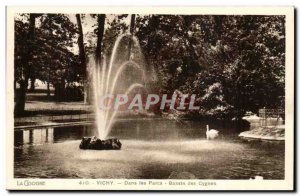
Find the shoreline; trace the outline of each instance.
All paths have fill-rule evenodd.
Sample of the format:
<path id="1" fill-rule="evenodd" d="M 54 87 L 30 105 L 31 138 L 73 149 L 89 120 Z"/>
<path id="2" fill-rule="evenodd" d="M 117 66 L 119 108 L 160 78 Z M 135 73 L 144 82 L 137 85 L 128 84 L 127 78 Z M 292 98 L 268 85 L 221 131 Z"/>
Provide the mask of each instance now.
<path id="1" fill-rule="evenodd" d="M 272 141 L 285 141 L 285 129 L 284 125 L 280 125 L 282 126 L 271 127 L 273 126 L 258 127 L 253 129 L 249 131 L 245 131 L 240 133 L 239 136 L 241 139 L 248 140 L 253 140 Z"/>

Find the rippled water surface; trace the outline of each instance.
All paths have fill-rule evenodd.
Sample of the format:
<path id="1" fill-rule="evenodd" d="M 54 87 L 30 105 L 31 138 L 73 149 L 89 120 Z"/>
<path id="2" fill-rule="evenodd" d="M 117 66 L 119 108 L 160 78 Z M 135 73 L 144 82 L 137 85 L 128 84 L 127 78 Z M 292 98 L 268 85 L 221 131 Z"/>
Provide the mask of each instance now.
<path id="1" fill-rule="evenodd" d="M 165 120 L 123 120 L 115 124 L 110 136 L 119 138 L 123 145 L 121 150 L 112 151 L 79 150 L 80 139 L 84 136 L 91 136 L 97 134 L 93 125 L 61 127 L 53 127 L 37 129 L 15 131 L 14 176 L 21 178 L 131 178 L 154 179 L 181 178 L 216 179 L 248 179 L 252 176 L 260 175 L 267 179 L 284 179 L 284 144 L 277 144 L 261 142 L 245 142 L 240 140 L 235 132 L 229 129 L 223 129 L 209 125 L 221 132 L 219 139 L 207 141 L 205 137 L 205 124 L 194 122 L 180 122 Z"/>

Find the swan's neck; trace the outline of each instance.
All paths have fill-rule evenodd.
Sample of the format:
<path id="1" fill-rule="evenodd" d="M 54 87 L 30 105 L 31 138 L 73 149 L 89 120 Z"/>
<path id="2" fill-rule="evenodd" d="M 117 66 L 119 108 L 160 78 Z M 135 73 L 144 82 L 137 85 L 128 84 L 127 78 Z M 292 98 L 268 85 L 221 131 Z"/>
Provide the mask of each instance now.
<path id="1" fill-rule="evenodd" d="M 209 126 L 207 124 L 207 133 L 209 130 Z"/>

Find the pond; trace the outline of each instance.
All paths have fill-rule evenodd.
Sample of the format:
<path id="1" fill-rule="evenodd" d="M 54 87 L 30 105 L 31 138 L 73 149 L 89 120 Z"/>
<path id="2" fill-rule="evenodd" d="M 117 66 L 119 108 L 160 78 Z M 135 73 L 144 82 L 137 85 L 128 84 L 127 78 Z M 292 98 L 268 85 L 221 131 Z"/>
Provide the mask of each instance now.
<path id="1" fill-rule="evenodd" d="M 259 175 L 267 179 L 284 179 L 284 144 L 276 144 L 264 142 L 245 142 L 238 138 L 238 134 L 229 128 L 222 128 L 210 124 L 210 128 L 214 128 L 220 130 L 220 137 L 216 140 L 206 140 L 205 132 L 206 128 L 204 123 L 189 121 L 178 122 L 164 119 L 129 119 L 116 122 L 109 136 L 121 139 L 123 149 L 119 150 L 98 151 L 92 150 L 80 150 L 79 146 L 82 136 L 88 136 L 97 135 L 94 125 L 83 125 L 20 130 L 15 130 L 14 167 L 14 177 L 19 178 L 93 178 L 150 179 L 186 178 L 209 179 L 248 179 L 252 176 Z"/>

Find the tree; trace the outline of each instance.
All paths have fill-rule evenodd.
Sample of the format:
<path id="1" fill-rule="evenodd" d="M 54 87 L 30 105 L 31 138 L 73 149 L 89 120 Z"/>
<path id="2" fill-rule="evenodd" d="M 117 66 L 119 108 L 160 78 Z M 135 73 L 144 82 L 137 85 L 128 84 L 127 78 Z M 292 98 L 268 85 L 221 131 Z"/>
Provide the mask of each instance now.
<path id="1" fill-rule="evenodd" d="M 97 16 L 97 22 L 98 26 L 96 30 L 97 38 L 97 44 L 95 52 L 95 56 L 97 64 L 100 64 L 101 62 L 101 55 L 102 49 L 103 39 L 105 24 L 105 14 L 100 14 L 98 15 Z"/>
<path id="2" fill-rule="evenodd" d="M 135 24 L 135 14 L 131 14 L 130 27 L 129 31 L 132 36 L 134 34 Z M 128 58 L 126 59 L 130 60 L 131 53 L 132 49 L 132 39 L 129 39 L 128 46 Z"/>
<path id="3" fill-rule="evenodd" d="M 113 19 L 110 22 L 108 19 L 107 24 L 103 38 L 103 55 L 107 57 L 108 58 L 110 58 L 111 53 L 113 49 L 114 44 L 118 36 L 124 33 L 128 29 L 128 25 L 122 20 L 128 16 L 129 15 L 125 14 L 123 15 L 114 15 Z"/>
<path id="4" fill-rule="evenodd" d="M 20 115 L 24 113 L 25 109 L 26 94 L 28 85 L 28 81 L 30 77 L 33 57 L 33 51 L 35 44 L 35 22 L 37 15 L 35 14 L 29 14 L 29 18 L 28 31 L 27 33 L 20 33 L 21 29 L 19 29 L 20 22 L 16 22 L 15 24 L 16 28 L 15 35 L 15 42 L 17 46 L 16 48 L 15 46 L 15 59 L 16 59 L 15 63 L 19 63 L 21 64 L 15 64 L 15 68 L 18 65 L 21 67 L 21 76 L 18 81 L 20 87 L 19 89 L 15 91 L 15 102 L 16 100 L 14 111 L 15 115 Z M 25 39 L 23 40 L 20 36 L 24 35 Z M 18 70 L 17 68 L 14 70 Z M 24 51 L 22 50 L 27 49 Z"/>
<path id="5" fill-rule="evenodd" d="M 37 78 L 42 81 L 47 82 L 47 86 L 53 84 L 55 91 L 55 97 L 56 101 L 64 101 L 67 97 L 65 93 L 65 89 L 66 85 L 75 81 L 79 82 L 80 80 L 79 75 L 81 75 L 80 68 L 77 56 L 73 54 L 70 50 L 73 46 L 76 33 L 77 35 L 77 30 L 75 26 L 66 15 L 60 14 L 46 14 L 41 17 L 40 23 L 42 24 L 37 29 L 37 41 L 38 45 L 35 56 L 37 57 L 35 62 L 36 66 Z M 49 96 L 49 88 L 47 93 Z"/>
<path id="6" fill-rule="evenodd" d="M 79 81 L 78 75 L 79 73 L 78 69 L 79 67 L 76 59 L 77 57 L 69 50 L 72 48 L 76 32 L 76 28 L 66 15 L 60 14 L 42 14 L 36 15 L 35 19 L 37 24 L 34 29 L 34 41 L 29 43 L 27 37 L 29 30 L 29 15 L 24 15 L 16 16 L 15 24 L 16 28 L 15 29 L 16 36 L 15 37 L 15 83 L 21 87 L 15 90 L 19 92 L 23 88 L 21 88 L 23 81 L 25 70 L 31 81 L 38 79 L 47 83 L 48 88 L 51 82 L 55 88 L 55 98 L 59 101 L 64 99 L 64 89 L 66 84 L 75 81 Z M 28 51 L 30 51 L 32 58 L 29 60 L 30 64 L 29 68 L 24 62 L 28 57 Z M 23 97 L 16 93 L 16 100 Z M 27 50 L 29 46 L 32 50 Z M 47 93 L 49 96 L 49 87 Z"/>
<path id="7" fill-rule="evenodd" d="M 266 107 L 270 107 L 275 108 L 279 106 L 281 101 L 284 96 L 284 61 L 285 57 L 284 50 L 285 35 L 284 26 L 284 17 L 280 16 L 241 16 L 205 15 L 201 16 L 159 15 L 139 15 L 136 21 L 137 30 L 136 34 L 140 41 L 142 49 L 147 59 L 147 63 L 151 64 L 155 67 L 159 77 L 160 91 L 166 93 L 173 93 L 177 88 L 185 93 L 195 93 L 201 97 L 198 104 L 203 104 L 203 110 L 199 111 L 199 115 L 206 115 L 211 108 L 215 108 L 213 99 L 204 99 L 207 90 L 214 86 L 219 95 L 217 96 L 222 96 L 222 105 L 229 109 L 226 113 L 228 119 L 232 115 L 238 118 L 242 117 L 246 111 L 257 112 L 259 108 Z M 219 110 L 219 114 L 213 113 L 217 115 L 222 115 L 223 111 Z"/>
<path id="8" fill-rule="evenodd" d="M 88 82 L 87 75 L 89 75 L 85 72 L 87 72 L 86 59 L 85 48 L 84 46 L 83 33 L 81 20 L 81 16 L 80 14 L 76 14 L 76 17 L 78 29 L 78 39 L 79 55 L 80 63 L 82 71 L 83 80 L 84 92 L 84 103 L 88 103 Z"/>

